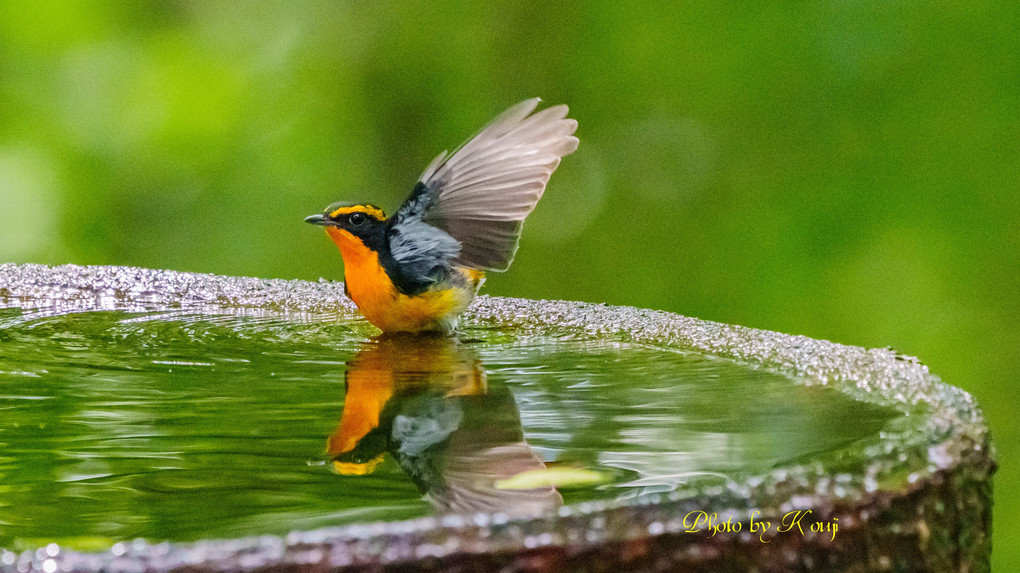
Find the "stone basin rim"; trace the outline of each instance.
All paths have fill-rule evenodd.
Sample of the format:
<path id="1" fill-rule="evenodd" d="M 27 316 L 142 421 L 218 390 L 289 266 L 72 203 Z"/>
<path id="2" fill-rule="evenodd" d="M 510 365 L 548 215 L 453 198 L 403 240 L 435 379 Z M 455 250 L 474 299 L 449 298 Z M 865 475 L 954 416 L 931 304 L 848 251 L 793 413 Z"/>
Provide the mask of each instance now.
<path id="1" fill-rule="evenodd" d="M 942 481 L 960 465 L 988 466 L 991 445 L 982 414 L 970 394 L 941 382 L 919 361 L 887 349 L 867 349 L 799 336 L 707 321 L 662 311 L 563 301 L 539 301 L 482 295 L 464 315 L 465 322 L 513 329 L 522 333 L 559 332 L 675 347 L 758 364 L 801 378 L 808 384 L 827 384 L 858 399 L 926 415 L 939 440 L 906 442 L 902 451 L 882 452 L 876 461 L 892 474 L 903 471 L 902 453 L 912 461 L 905 489 L 890 492 L 874 485 L 876 476 L 829 476 L 810 466 L 776 470 L 703 493 L 731 508 L 739 520 L 753 509 L 780 510 L 796 498 L 825 514 L 843 513 L 850 507 L 885 508 L 893 499 Z M 557 515 L 511 521 L 500 515 L 431 517 L 291 533 L 287 535 L 182 543 L 126 541 L 105 552 L 87 553 L 58 548 L 17 554 L 0 548 L 0 571 L 133 571 L 141 569 L 163 571 L 199 564 L 210 570 L 250 570 L 281 563 L 319 563 L 333 567 L 395 563 L 424 558 L 436 559 L 459 553 L 508 552 L 569 545 L 575 549 L 676 532 L 669 520 L 685 508 L 709 505 L 706 499 L 683 496 L 651 496 L 634 502 L 590 503 L 564 507 Z M 210 312 L 251 309 L 273 313 L 353 314 L 354 306 L 344 295 L 342 283 L 224 276 L 124 267 L 64 265 L 60 266 L 0 264 L 0 306 L 55 307 L 61 312 L 129 308 L 162 302 L 168 306 Z M 575 540 L 560 524 L 595 535 Z"/>

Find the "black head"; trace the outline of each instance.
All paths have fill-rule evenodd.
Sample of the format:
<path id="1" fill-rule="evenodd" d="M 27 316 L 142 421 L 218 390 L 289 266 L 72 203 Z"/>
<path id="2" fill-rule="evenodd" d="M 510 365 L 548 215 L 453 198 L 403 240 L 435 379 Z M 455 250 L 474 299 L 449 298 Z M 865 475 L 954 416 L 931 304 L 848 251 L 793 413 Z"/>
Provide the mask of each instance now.
<path id="1" fill-rule="evenodd" d="M 379 207 L 367 204 L 333 203 L 321 214 L 313 215 L 306 218 L 305 222 L 327 227 L 327 232 L 337 241 L 347 238 L 346 234 L 359 239 L 367 246 L 377 251 L 382 248 L 385 236 L 386 215 Z"/>

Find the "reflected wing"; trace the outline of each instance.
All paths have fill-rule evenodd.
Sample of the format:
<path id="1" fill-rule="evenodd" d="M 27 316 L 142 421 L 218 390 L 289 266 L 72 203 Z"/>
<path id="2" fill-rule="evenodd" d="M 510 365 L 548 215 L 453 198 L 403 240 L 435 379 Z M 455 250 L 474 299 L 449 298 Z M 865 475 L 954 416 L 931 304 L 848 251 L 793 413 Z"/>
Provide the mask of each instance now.
<path id="1" fill-rule="evenodd" d="M 453 153 L 439 155 L 425 170 L 411 195 L 394 216 L 394 228 L 416 219 L 442 230 L 460 243 L 460 252 L 453 258 L 456 264 L 474 269 L 502 271 L 507 269 L 515 254 L 523 222 L 542 196 L 547 182 L 563 156 L 573 152 L 579 143 L 573 135 L 577 126 L 576 121 L 565 117 L 569 109 L 565 105 L 553 106 L 532 115 L 539 101 L 535 98 L 517 104 L 501 114 Z"/>
<path id="2" fill-rule="evenodd" d="M 460 448 L 456 441 L 466 436 L 455 435 L 443 465 L 442 475 L 444 487 L 439 487 L 427 492 L 427 497 L 437 511 L 443 513 L 503 512 L 514 516 L 535 515 L 556 509 L 563 503 L 562 496 L 554 487 L 548 485 L 529 489 L 499 489 L 494 482 L 528 471 L 547 468 L 525 441 L 480 448 L 475 444 Z"/>

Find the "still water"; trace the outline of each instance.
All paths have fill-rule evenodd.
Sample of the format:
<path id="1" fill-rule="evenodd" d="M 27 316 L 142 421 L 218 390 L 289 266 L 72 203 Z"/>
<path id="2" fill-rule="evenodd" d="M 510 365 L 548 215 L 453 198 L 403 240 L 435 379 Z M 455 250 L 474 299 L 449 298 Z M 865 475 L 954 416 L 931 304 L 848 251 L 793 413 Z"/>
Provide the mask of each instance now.
<path id="1" fill-rule="evenodd" d="M 753 365 L 668 348 L 570 336 L 517 336 L 511 332 L 468 327 L 455 338 L 411 337 L 373 338 L 364 323 L 308 316 L 101 311 L 66 313 L 0 307 L 0 547 L 17 549 L 55 542 L 74 548 L 102 549 L 117 541 L 141 537 L 154 541 L 234 537 L 451 512 L 496 511 L 527 514 L 587 500 L 626 498 L 726 481 L 791 463 L 826 459 L 860 441 L 873 440 L 895 412 L 854 401 L 827 387 L 807 386 Z"/>

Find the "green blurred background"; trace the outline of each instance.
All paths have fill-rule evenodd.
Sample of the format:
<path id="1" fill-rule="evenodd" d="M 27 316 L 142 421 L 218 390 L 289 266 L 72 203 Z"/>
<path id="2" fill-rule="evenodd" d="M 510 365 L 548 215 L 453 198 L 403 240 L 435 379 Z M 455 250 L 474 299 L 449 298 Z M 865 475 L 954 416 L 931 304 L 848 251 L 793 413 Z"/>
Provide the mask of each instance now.
<path id="1" fill-rule="evenodd" d="M 944 379 L 975 394 L 987 412 L 998 448 L 995 569 L 1020 570 L 1020 513 L 1016 373 L 1020 365 L 1020 228 L 1017 193 L 1020 188 L 1020 4 L 1013 2 L 899 1 L 649 3 L 445 2 L 0 2 L 0 261 L 128 265 L 262 277 L 342 279 L 340 256 L 321 231 L 301 221 L 336 199 L 369 200 L 392 210 L 438 151 L 454 147 L 504 108 L 531 95 L 570 105 L 579 127 L 580 150 L 565 160 L 528 224 L 512 271 L 489 279 L 486 293 L 534 298 L 573 299 L 643 307 L 917 355 Z"/>

